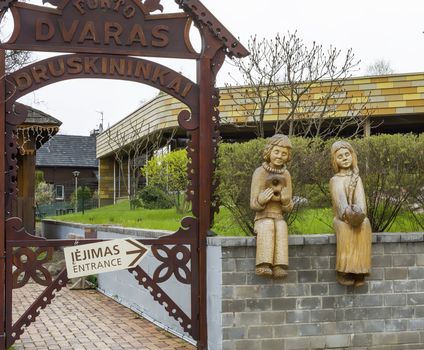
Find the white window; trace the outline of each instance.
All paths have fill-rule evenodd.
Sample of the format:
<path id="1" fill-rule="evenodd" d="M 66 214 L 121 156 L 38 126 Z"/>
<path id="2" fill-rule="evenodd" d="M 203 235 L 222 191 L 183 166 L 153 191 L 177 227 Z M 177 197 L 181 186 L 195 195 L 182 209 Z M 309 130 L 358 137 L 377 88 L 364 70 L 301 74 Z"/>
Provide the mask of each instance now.
<path id="1" fill-rule="evenodd" d="M 64 200 L 64 185 L 55 185 L 55 199 L 58 200 Z"/>

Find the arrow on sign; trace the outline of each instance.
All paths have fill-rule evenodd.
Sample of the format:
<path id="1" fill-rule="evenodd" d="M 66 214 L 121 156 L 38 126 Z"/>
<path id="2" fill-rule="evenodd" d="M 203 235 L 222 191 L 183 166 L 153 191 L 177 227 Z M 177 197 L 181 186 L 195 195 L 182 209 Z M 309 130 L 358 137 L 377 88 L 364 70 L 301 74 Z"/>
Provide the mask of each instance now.
<path id="1" fill-rule="evenodd" d="M 138 256 L 130 263 L 129 268 L 136 266 L 147 251 L 147 249 L 144 245 L 140 244 L 136 241 L 129 239 L 126 241 L 138 248 L 137 250 L 129 251 L 126 252 L 127 255 L 138 254 Z"/>
<path id="2" fill-rule="evenodd" d="M 64 248 L 65 260 L 69 278 L 75 278 L 100 273 L 116 271 L 136 267 L 146 255 L 149 249 L 137 241 L 132 239 L 117 239 L 103 242 L 68 247 Z"/>

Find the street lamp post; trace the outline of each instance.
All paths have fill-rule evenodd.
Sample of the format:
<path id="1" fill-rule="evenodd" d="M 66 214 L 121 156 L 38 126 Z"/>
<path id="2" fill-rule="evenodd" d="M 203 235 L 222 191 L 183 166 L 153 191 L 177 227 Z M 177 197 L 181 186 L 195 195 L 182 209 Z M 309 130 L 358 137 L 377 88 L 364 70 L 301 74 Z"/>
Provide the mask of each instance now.
<path id="1" fill-rule="evenodd" d="M 78 210 L 78 195 L 77 191 L 78 187 L 78 177 L 80 174 L 80 172 L 78 171 L 74 171 L 71 173 L 73 173 L 75 180 L 75 212 L 76 214 Z"/>

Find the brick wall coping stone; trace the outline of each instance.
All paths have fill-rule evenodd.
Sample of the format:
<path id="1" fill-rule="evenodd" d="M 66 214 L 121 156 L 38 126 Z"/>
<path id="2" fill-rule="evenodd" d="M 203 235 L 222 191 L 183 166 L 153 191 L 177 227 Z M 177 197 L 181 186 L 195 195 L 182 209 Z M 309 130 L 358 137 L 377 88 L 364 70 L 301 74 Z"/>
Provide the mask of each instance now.
<path id="1" fill-rule="evenodd" d="M 73 227 L 82 229 L 87 228 L 92 228 L 97 231 L 117 233 L 119 234 L 128 235 L 145 238 L 158 238 L 162 236 L 168 235 L 173 233 L 173 231 L 161 230 L 146 229 L 132 228 L 113 225 L 106 225 L 88 224 L 74 223 L 56 220 L 46 219 L 42 221 L 48 224 L 58 225 L 59 226 L 61 225 Z"/>
<path id="2" fill-rule="evenodd" d="M 373 233 L 372 243 L 399 243 L 422 242 L 424 241 L 424 232 L 411 232 L 401 233 L 395 232 L 397 233 Z M 293 246 L 300 245 L 313 245 L 336 244 L 336 239 L 335 234 L 309 234 L 307 235 L 289 235 L 289 245 Z M 229 237 L 217 236 L 215 237 L 208 237 L 207 242 L 207 246 L 235 247 L 244 246 L 255 246 L 256 244 L 255 237 Z"/>
<path id="3" fill-rule="evenodd" d="M 146 238 L 156 238 L 173 233 L 173 231 L 148 229 L 130 228 L 112 225 L 100 225 L 73 223 L 56 220 L 46 219 L 42 221 L 49 224 L 64 225 L 79 228 L 94 228 L 98 231 L 115 233 L 129 235 Z M 397 243 L 424 242 L 424 232 L 397 232 L 393 233 L 373 233 L 373 243 Z M 289 235 L 289 245 L 313 245 L 336 244 L 335 234 L 310 234 L 306 235 Z M 236 236 L 232 237 L 228 236 L 216 236 L 207 238 L 207 245 L 212 246 L 232 247 L 245 246 L 256 246 L 255 237 L 249 236 L 250 237 Z"/>

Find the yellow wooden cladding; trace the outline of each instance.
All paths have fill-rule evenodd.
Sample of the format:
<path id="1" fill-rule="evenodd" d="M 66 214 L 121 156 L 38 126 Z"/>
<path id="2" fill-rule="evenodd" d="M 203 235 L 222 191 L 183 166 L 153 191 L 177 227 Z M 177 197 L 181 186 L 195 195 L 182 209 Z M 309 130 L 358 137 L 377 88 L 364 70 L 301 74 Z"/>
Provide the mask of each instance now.
<path id="1" fill-rule="evenodd" d="M 372 118 L 390 115 L 394 116 L 398 115 L 420 113 L 424 112 L 424 73 L 412 73 L 408 74 L 368 77 L 355 77 L 344 82 L 343 91 L 339 91 L 339 96 L 331 101 L 333 108 L 333 117 L 343 117 L 351 110 L 360 110 L 363 104 L 367 102 L 367 109 Z M 120 134 L 127 133 L 127 142 L 129 143 L 135 139 L 160 129 L 172 128 L 178 126 L 177 117 L 179 112 L 187 107 L 171 96 L 161 93 L 158 96 L 110 128 L 112 136 L 118 130 Z M 247 87 L 236 87 L 232 88 L 222 88 L 220 92 L 220 114 L 222 123 L 246 123 L 246 110 L 254 111 L 255 105 L 254 101 L 245 97 L 245 91 L 249 91 Z M 270 103 L 265 112 L 265 120 L 271 122 L 285 117 L 289 111 L 287 102 L 281 96 L 279 101 Z M 108 131 L 104 131 L 97 139 L 97 157 L 101 158 L 113 152 L 119 146 L 108 141 Z M 329 83 L 324 81 L 320 84 L 316 84 L 311 87 L 305 99 L 317 103 L 330 88 Z M 298 117 L 305 117 L 302 110 L 299 110 Z M 139 129 L 136 133 L 132 132 L 135 127 Z M 307 113 L 307 117 L 315 117 Z M 235 97 L 237 103 L 233 102 Z"/>

